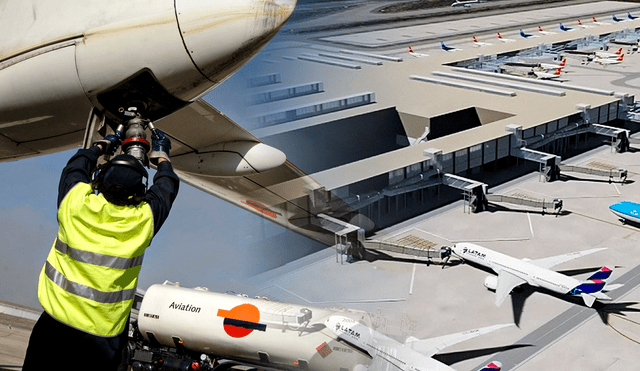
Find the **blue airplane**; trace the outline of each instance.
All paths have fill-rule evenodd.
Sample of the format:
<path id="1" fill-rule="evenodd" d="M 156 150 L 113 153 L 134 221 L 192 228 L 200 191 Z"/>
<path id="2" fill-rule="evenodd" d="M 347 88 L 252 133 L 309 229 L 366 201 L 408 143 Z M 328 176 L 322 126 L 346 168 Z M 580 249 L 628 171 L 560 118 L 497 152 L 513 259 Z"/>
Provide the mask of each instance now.
<path id="1" fill-rule="evenodd" d="M 448 46 L 443 43 L 445 42 L 441 42 L 441 48 L 444 50 L 448 52 L 451 51 L 457 51 L 462 50 L 457 48 Z"/>
<path id="2" fill-rule="evenodd" d="M 538 37 L 537 35 L 529 34 L 525 33 L 521 28 L 520 30 L 520 34 L 523 38 L 528 39 L 526 38 Z"/>
<path id="3" fill-rule="evenodd" d="M 634 20 L 640 17 L 637 16 L 634 16 L 630 14 L 632 13 L 628 12 L 627 15 L 630 20 Z"/>
<path id="4" fill-rule="evenodd" d="M 615 14 L 613 14 L 612 17 L 613 21 L 618 22 L 624 22 L 625 20 L 617 18 Z"/>
<path id="5" fill-rule="evenodd" d="M 573 31 L 574 29 L 569 27 L 565 27 L 561 22 L 559 26 L 560 30 L 567 32 L 568 31 Z"/>
<path id="6" fill-rule="evenodd" d="M 640 204 L 628 201 L 622 201 L 609 206 L 610 210 L 617 216 L 623 219 L 624 222 L 640 223 Z"/>

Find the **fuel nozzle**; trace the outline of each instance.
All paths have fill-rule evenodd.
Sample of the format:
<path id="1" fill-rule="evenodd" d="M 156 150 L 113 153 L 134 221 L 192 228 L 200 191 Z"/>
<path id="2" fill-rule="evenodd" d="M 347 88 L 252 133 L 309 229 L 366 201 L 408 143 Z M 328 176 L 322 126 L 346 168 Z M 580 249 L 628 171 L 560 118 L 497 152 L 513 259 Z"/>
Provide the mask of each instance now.
<path id="1" fill-rule="evenodd" d="M 132 107 L 125 111 L 124 115 L 132 118 L 127 121 L 124 125 L 125 130 L 122 145 L 122 152 L 131 155 L 140 161 L 143 166 L 148 167 L 149 165 L 149 160 L 147 154 L 151 147 L 146 134 L 146 128 L 149 124 L 148 121 L 141 118 L 135 107 Z"/>

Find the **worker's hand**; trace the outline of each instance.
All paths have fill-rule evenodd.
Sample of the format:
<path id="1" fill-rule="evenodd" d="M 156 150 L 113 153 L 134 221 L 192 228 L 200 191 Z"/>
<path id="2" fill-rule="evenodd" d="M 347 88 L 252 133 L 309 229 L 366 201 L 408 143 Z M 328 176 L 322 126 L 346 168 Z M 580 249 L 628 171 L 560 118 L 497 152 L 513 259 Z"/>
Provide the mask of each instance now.
<path id="1" fill-rule="evenodd" d="M 116 133 L 117 134 L 109 134 L 102 140 L 97 141 L 92 144 L 97 145 L 101 148 L 103 154 L 110 155 L 108 156 L 113 156 L 120 145 L 121 141 L 120 134 Z"/>
<path id="2" fill-rule="evenodd" d="M 152 135 L 152 149 L 149 155 L 149 158 L 152 163 L 157 166 L 161 162 L 165 160 L 169 162 L 169 155 L 171 147 L 171 143 L 169 138 L 160 130 L 156 130 Z"/>

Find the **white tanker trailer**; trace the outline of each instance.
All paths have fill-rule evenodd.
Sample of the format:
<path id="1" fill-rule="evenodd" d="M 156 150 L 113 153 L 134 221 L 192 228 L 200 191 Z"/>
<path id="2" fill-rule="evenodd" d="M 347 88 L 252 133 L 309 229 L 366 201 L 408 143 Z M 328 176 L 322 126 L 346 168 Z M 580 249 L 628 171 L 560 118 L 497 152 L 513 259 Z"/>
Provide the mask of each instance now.
<path id="1" fill-rule="evenodd" d="M 403 344 L 373 330 L 367 312 L 338 308 L 323 309 L 276 302 L 264 299 L 210 292 L 205 288 L 185 288 L 166 282 L 151 286 L 144 295 L 136 319 L 132 312 L 132 333 L 130 337 L 128 361 L 134 371 L 158 371 L 221 370 L 235 366 L 292 371 L 359 371 L 387 369 L 390 364 L 404 371 L 456 371 L 450 367 L 433 359 L 432 355 L 446 347 L 505 326 L 501 325 L 425 340 L 410 338 Z M 498 366 L 489 364 L 491 370 L 499 370 Z"/>

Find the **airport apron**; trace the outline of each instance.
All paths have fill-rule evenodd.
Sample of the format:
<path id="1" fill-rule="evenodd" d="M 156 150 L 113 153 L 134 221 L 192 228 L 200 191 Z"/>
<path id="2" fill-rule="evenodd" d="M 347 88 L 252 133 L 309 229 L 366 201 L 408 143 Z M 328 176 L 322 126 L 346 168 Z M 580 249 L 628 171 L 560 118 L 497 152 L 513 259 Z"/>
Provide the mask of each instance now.
<path id="1" fill-rule="evenodd" d="M 79 183 L 70 190 L 61 203 L 58 212 L 59 232 L 39 277 L 38 298 L 45 311 L 59 321 L 85 332 L 106 337 L 116 336 L 124 330 L 133 301 L 145 249 L 150 243 L 153 236 L 153 217 L 151 209 L 147 203 L 143 202 L 136 206 L 117 206 L 110 203 L 101 195 L 94 194 L 90 184 Z"/>

